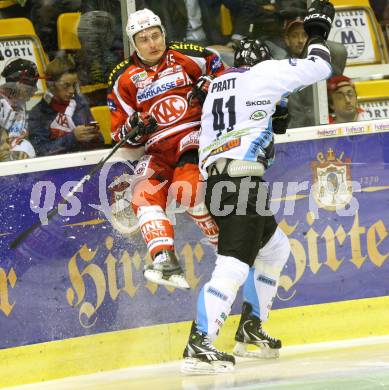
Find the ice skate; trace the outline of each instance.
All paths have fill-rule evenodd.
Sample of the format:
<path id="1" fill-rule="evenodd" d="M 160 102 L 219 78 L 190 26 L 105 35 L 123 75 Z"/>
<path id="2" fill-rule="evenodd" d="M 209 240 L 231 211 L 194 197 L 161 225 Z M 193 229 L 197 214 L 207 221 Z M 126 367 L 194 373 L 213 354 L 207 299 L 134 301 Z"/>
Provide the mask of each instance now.
<path id="1" fill-rule="evenodd" d="M 281 347 L 281 340 L 269 336 L 262 328 L 262 323 L 260 319 L 252 315 L 252 306 L 248 303 L 244 302 L 243 305 L 241 319 L 235 336 L 236 344 L 233 351 L 233 355 L 244 357 L 250 357 L 266 359 L 277 358 L 279 357 L 279 350 Z M 256 350 L 247 350 L 247 345 L 254 345 L 258 347 Z"/>
<path id="2" fill-rule="evenodd" d="M 146 265 L 144 269 L 144 277 L 148 280 L 152 282 L 160 285 L 164 285 L 176 288 L 183 289 L 189 289 L 190 287 L 184 276 L 183 270 L 179 264 L 177 259 L 173 251 L 163 250 L 156 255 L 152 264 Z"/>
<path id="3" fill-rule="evenodd" d="M 213 346 L 209 337 L 198 330 L 195 323 L 193 321 L 188 343 L 183 353 L 184 361 L 181 366 L 181 372 L 188 374 L 210 374 L 230 372 L 234 370 L 235 358 L 231 355 L 219 351 Z"/>

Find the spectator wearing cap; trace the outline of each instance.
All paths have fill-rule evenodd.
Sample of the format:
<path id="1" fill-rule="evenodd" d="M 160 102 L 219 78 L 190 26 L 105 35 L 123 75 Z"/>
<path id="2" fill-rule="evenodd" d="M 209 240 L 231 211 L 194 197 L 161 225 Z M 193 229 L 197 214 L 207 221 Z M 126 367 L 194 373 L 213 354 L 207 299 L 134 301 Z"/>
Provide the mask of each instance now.
<path id="1" fill-rule="evenodd" d="M 5 83 L 0 86 L 0 161 L 8 161 L 35 157 L 35 151 L 32 145 L 28 140 L 26 104 L 37 90 L 37 82 L 39 78 L 39 74 L 36 65 L 28 60 L 19 58 L 13 60 L 6 65 L 0 75 L 5 79 Z"/>
<path id="2" fill-rule="evenodd" d="M 358 107 L 356 89 L 350 78 L 343 75 L 335 76 L 327 81 L 327 88 L 329 105 L 330 115 L 330 123 L 339 123 L 369 120 L 367 113 L 362 108 Z"/>
<path id="3" fill-rule="evenodd" d="M 296 58 L 300 58 L 307 40 L 307 35 L 303 27 L 303 23 L 306 11 L 297 13 L 295 13 L 293 17 L 286 19 L 284 23 L 284 41 L 286 45 L 289 57 Z M 338 42 L 328 41 L 327 42 L 331 55 L 331 62 L 334 74 L 338 75 L 343 73 L 347 58 L 347 52 L 344 46 Z"/>
<path id="4" fill-rule="evenodd" d="M 283 14 L 285 18 L 284 27 L 284 41 L 286 45 L 286 52 L 283 58 L 300 58 L 304 49 L 307 37 L 303 27 L 303 21 L 306 14 L 306 10 L 300 9 Z M 288 128 L 297 128 L 315 125 L 315 121 L 313 100 L 313 87 L 309 86 L 301 91 L 291 94 L 289 98 L 288 107 L 290 120 Z M 331 41 L 326 41 L 331 54 L 331 63 L 334 75 L 338 75 L 343 73 L 347 58 L 347 52 L 343 44 Z"/>
<path id="5" fill-rule="evenodd" d="M 299 58 L 303 50 L 308 37 L 304 29 L 303 24 L 303 17 L 299 16 L 295 18 L 286 22 L 284 30 L 284 38 L 290 57 L 295 58 Z"/>

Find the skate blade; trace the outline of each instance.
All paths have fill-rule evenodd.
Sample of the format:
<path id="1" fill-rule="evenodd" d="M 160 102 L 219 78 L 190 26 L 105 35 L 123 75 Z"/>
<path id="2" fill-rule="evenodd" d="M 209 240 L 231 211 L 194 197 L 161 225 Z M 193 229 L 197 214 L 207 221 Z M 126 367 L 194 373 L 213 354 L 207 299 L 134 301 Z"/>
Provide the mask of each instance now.
<path id="1" fill-rule="evenodd" d="M 234 371 L 234 364 L 231 362 L 215 361 L 210 363 L 204 362 L 198 359 L 194 358 L 185 358 L 181 366 L 181 372 L 185 374 L 199 375 L 204 374 L 213 374 L 230 372 Z"/>
<path id="2" fill-rule="evenodd" d="M 279 358 L 279 349 L 273 349 L 263 346 L 265 347 L 257 346 L 259 347 L 255 350 L 247 350 L 247 344 L 243 343 L 237 342 L 233 350 L 233 354 L 236 356 L 243 357 L 255 358 L 260 359 L 274 359 Z"/>
<path id="3" fill-rule="evenodd" d="M 148 280 L 159 285 L 163 285 L 172 287 L 180 289 L 186 290 L 190 289 L 190 287 L 184 276 L 180 275 L 173 275 L 168 278 L 170 279 L 164 279 L 162 276 L 162 272 L 153 270 L 145 270 L 144 273 L 144 277 Z"/>

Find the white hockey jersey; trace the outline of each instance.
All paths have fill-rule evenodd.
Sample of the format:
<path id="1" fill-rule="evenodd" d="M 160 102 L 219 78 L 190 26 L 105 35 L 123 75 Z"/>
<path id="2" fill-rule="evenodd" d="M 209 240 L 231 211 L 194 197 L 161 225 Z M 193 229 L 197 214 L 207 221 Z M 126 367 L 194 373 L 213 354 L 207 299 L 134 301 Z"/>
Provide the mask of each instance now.
<path id="1" fill-rule="evenodd" d="M 330 77 L 332 72 L 329 53 L 328 49 L 321 45 L 311 45 L 308 49 L 307 59 L 268 60 L 257 64 L 250 68 L 231 68 L 210 83 L 207 97 L 203 105 L 199 151 L 199 165 L 202 175 L 207 178 L 206 168 L 214 161 L 221 157 L 242 160 L 263 162 L 266 167 L 271 165 L 274 156 L 272 122 L 272 117 L 277 103 L 281 98 L 316 82 Z"/>

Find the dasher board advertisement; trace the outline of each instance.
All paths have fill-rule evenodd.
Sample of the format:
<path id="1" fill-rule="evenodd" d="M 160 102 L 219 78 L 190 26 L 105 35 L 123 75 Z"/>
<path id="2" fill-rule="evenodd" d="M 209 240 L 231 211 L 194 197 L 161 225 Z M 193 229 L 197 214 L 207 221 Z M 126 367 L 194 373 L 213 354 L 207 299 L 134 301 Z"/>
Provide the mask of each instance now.
<path id="1" fill-rule="evenodd" d="M 2 332 L 0 349 L 119 330 L 193 320 L 198 290 L 209 278 L 214 267 L 215 252 L 188 217 L 182 213 L 172 215 L 176 220 L 176 250 L 192 289 L 188 292 L 160 286 L 145 281 L 142 273 L 144 264 L 151 261 L 140 235 L 126 192 L 134 170 L 135 161 L 109 164 L 76 194 L 70 205 L 48 223 L 37 229 L 15 250 L 9 249 L 10 243 L 23 231 L 40 218 L 44 220 L 47 213 L 69 189 L 89 171 L 91 166 L 78 166 L 0 176 L 0 325 Z M 266 174 L 272 201 L 272 208 L 280 225 L 289 238 L 292 252 L 282 274 L 274 309 L 385 296 L 389 294 L 389 136 L 384 123 L 362 132 L 359 125 L 341 130 L 342 136 L 321 136 L 316 139 L 276 144 L 276 161 Z M 241 298 L 233 305 L 232 314 L 240 313 L 241 302 Z"/>

